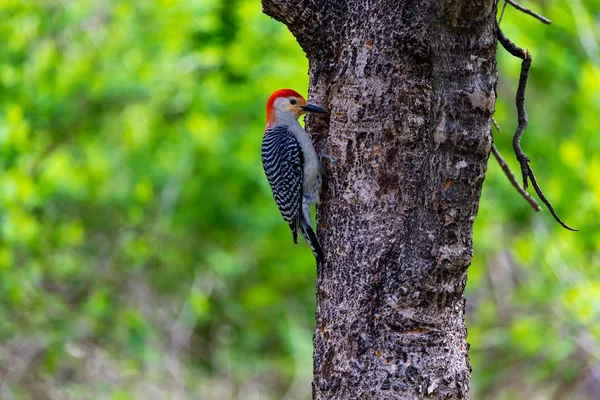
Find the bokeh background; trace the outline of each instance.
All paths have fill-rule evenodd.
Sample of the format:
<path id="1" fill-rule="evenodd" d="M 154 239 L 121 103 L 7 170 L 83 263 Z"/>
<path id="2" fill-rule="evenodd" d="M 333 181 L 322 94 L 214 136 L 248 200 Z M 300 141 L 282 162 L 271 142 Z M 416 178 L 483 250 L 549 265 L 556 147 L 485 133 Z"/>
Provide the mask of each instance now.
<path id="1" fill-rule="evenodd" d="M 260 144 L 264 127 L 264 103 L 271 91 L 286 86 L 307 92 L 307 60 L 286 27 L 262 14 L 259 0 L 1 0 L 0 11 L 0 399 L 309 399 L 311 390 L 315 265 L 307 245 L 295 245 L 275 206 L 260 162 Z M 523 2 L 554 21 L 550 27 L 508 7 L 501 25 L 507 35 L 534 55 L 527 100 L 530 122 L 522 143 L 542 186 L 564 220 L 581 231 L 573 234 L 557 226 L 546 209 L 536 214 L 509 184 L 493 157 L 490 161 L 474 235 L 475 253 L 467 288 L 467 317 L 473 374 L 473 399 L 600 399 L 600 0 L 558 0 Z M 509 143 L 516 124 L 514 101 L 520 62 L 499 49 L 499 80 L 496 118 L 504 132 L 495 134 L 496 143 L 513 169 L 517 171 Z"/>

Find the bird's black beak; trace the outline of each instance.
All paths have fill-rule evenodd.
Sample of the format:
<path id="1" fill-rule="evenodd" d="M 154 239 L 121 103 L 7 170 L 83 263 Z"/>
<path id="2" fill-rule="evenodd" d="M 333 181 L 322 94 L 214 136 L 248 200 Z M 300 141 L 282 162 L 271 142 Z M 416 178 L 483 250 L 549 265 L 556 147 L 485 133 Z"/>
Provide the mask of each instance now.
<path id="1" fill-rule="evenodd" d="M 305 105 L 307 106 L 302 106 L 300 107 L 303 111 L 308 112 L 321 113 L 326 114 L 327 112 L 326 110 L 317 106 L 310 104 Z"/>

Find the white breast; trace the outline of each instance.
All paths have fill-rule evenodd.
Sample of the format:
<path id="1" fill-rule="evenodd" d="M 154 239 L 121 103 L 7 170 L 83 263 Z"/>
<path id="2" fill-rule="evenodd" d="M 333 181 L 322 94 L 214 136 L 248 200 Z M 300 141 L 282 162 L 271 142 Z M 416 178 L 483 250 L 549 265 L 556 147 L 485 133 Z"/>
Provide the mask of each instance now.
<path id="1" fill-rule="evenodd" d="M 319 159 L 310 138 L 306 132 L 298 122 L 299 121 L 293 121 L 296 123 L 289 127 L 290 129 L 297 139 L 303 149 L 304 157 L 304 172 L 303 191 L 304 195 L 309 197 L 311 203 L 318 201 L 318 193 L 321 183 L 321 173 Z"/>

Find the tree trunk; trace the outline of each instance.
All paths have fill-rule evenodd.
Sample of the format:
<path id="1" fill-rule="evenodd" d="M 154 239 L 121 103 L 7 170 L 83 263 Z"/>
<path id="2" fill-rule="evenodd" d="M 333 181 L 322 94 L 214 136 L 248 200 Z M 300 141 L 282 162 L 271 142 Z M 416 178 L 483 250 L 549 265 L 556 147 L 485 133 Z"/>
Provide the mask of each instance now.
<path id="1" fill-rule="evenodd" d="M 472 228 L 477 209 L 491 145 L 490 124 L 495 105 L 496 65 L 495 0 L 381 0 L 377 1 L 311 0 L 263 0 L 264 12 L 288 25 L 310 60 L 310 102 L 330 109 L 330 118 L 310 117 L 307 126 L 316 141 L 327 140 L 327 153 L 340 161 L 336 164 L 325 163 L 325 180 L 318 215 L 318 233 L 327 261 L 318 267 L 316 323 L 314 337 L 314 372 L 313 393 L 314 399 L 460 399 L 469 397 L 470 378 L 463 295 L 472 254 Z"/>

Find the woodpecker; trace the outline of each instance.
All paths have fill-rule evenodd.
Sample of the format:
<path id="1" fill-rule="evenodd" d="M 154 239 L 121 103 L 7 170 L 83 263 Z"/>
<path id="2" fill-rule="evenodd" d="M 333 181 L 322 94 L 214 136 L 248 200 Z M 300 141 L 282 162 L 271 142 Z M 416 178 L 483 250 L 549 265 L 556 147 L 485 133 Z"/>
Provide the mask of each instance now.
<path id="1" fill-rule="evenodd" d="M 310 213 L 310 204 L 319 202 L 319 192 L 322 181 L 320 161 L 310 138 L 298 121 L 299 117 L 306 112 L 327 113 L 324 109 L 307 103 L 305 99 L 295 91 L 290 89 L 281 89 L 274 92 L 269 98 L 266 105 L 266 112 L 267 116 L 266 127 L 262 143 L 262 160 L 265 173 L 271 187 L 273 196 L 285 222 L 287 222 L 292 232 L 294 243 L 297 243 L 297 235 L 298 229 L 306 240 L 318 263 L 323 259 L 323 251 L 312 228 Z"/>

